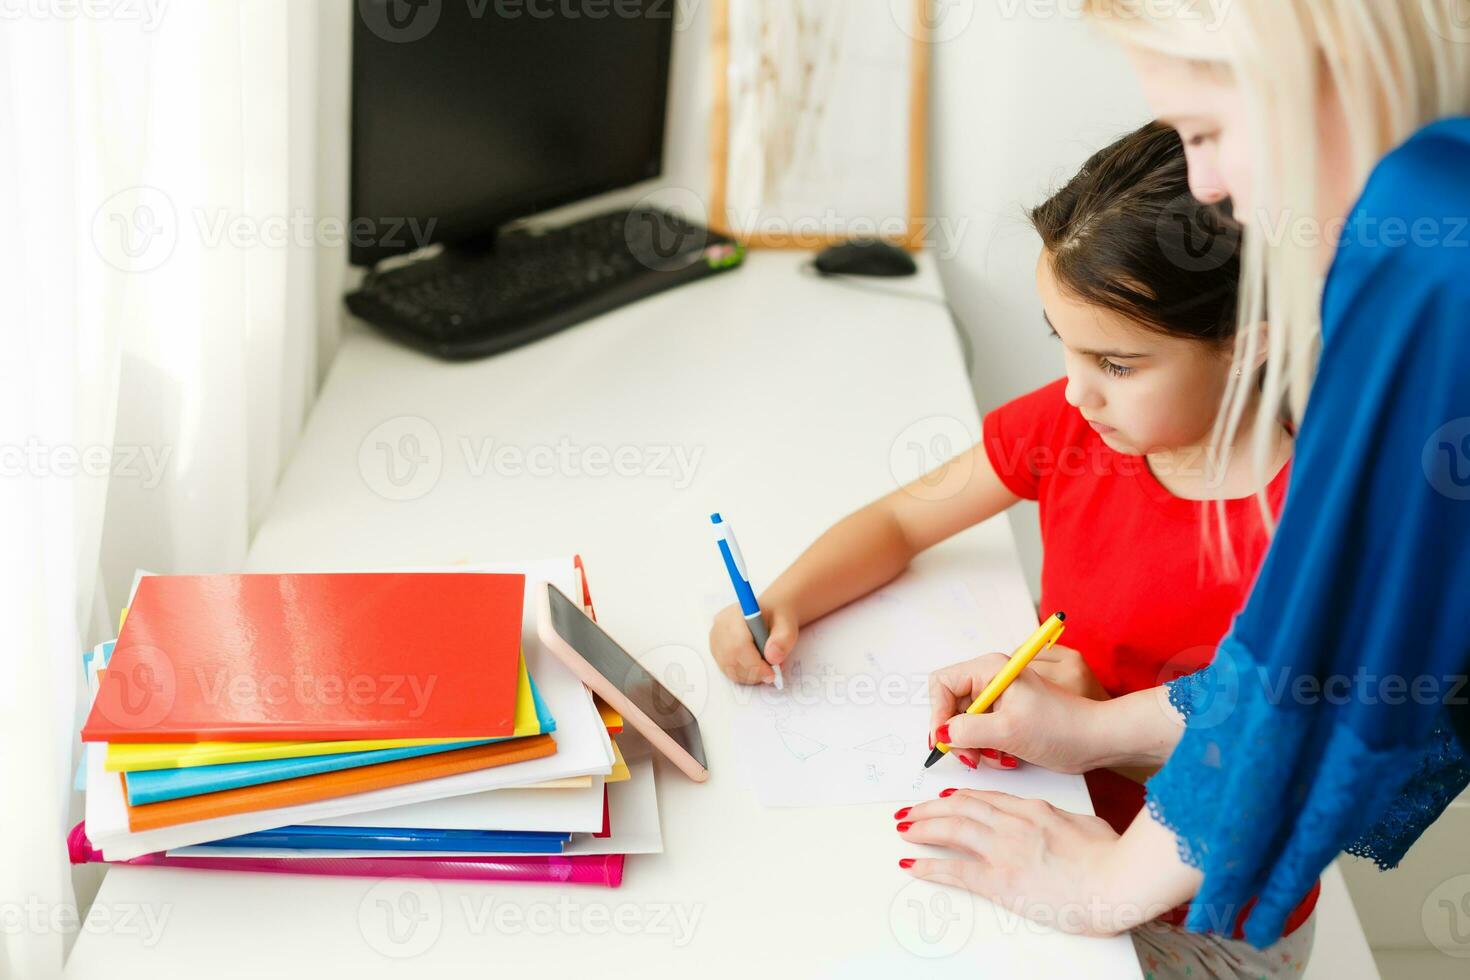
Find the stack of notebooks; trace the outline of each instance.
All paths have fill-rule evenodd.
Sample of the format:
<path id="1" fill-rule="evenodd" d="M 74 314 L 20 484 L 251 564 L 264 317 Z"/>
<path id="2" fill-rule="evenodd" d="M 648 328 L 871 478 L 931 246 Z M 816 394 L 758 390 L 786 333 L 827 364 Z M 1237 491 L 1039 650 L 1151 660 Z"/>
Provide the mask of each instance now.
<path id="1" fill-rule="evenodd" d="M 228 870 L 372 876 L 404 874 L 453 879 L 536 880 L 620 884 L 625 854 L 662 850 L 652 766 L 647 759 L 628 767 L 613 739 L 622 721 L 539 643 L 528 595 L 544 580 L 591 605 L 579 559 L 499 566 L 382 573 L 138 577 L 117 638 L 82 656 L 94 702 L 82 731 L 87 818 L 70 834 L 71 859 Z"/>

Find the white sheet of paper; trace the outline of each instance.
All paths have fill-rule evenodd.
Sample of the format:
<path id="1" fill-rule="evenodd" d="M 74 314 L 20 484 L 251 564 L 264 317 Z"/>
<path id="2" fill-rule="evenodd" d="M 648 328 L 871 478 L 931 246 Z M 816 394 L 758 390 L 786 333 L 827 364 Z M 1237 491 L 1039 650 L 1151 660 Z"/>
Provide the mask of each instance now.
<path id="1" fill-rule="evenodd" d="M 307 804 L 222 817 L 138 833 L 129 832 L 120 778 L 102 768 L 105 745 L 88 744 L 87 835 L 108 860 L 115 861 L 232 836 L 319 819 L 507 788 L 574 775 L 608 775 L 613 763 L 612 742 L 596 710 L 590 693 L 560 661 L 542 647 L 536 635 L 534 606 L 529 601 L 535 582 L 550 581 L 567 591 L 573 588 L 576 571 L 570 559 L 507 564 L 464 566 L 452 570 L 479 572 L 519 572 L 527 575 L 527 601 L 523 623 L 523 648 L 531 671 L 557 723 L 557 753 L 550 757 Z"/>
<path id="2" fill-rule="evenodd" d="M 929 719 L 928 676 L 935 669 L 989 652 L 1010 652 L 1036 628 L 1029 595 L 1013 575 L 987 574 L 985 569 L 922 560 L 893 583 L 802 629 L 794 662 L 787 667 L 785 691 L 764 686 L 735 688 L 734 731 L 743 773 L 765 806 L 819 806 L 922 799 L 948 786 L 1002 790 L 1021 796 L 1045 798 L 1059 807 L 1083 813 L 1093 812 L 1084 787 L 1074 779 L 1024 764 L 1015 770 L 968 769 L 954 759 L 944 759 L 925 771 Z"/>
<path id="3" fill-rule="evenodd" d="M 566 844 L 562 855 L 634 854 L 657 853 L 663 850 L 657 803 L 654 769 L 651 760 L 630 763 L 631 778 L 608 786 L 608 807 L 612 832 L 609 838 L 599 839 L 587 834 L 579 834 Z M 492 853 L 453 851 L 334 850 L 324 849 L 185 847 L 169 850 L 169 856 L 287 858 L 433 857 L 498 856 Z M 601 830 L 601 796 L 599 792 L 597 825 L 593 831 Z M 505 854 L 506 857 L 533 857 L 538 855 Z"/>
<path id="4" fill-rule="evenodd" d="M 630 779 L 608 785 L 608 805 L 611 835 L 604 840 L 587 835 L 574 836 L 564 849 L 565 855 L 626 854 L 662 853 L 663 847 L 657 797 L 654 765 L 651 759 L 629 760 Z"/>

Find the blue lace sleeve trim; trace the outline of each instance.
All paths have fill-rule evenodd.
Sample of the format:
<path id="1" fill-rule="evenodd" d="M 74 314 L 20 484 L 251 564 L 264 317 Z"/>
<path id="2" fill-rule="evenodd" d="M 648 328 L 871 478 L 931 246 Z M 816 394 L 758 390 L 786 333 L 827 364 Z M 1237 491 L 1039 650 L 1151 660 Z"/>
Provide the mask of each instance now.
<path id="1" fill-rule="evenodd" d="M 1186 730 L 1168 763 L 1148 784 L 1147 805 L 1153 817 L 1176 834 L 1181 859 L 1204 872 L 1205 878 L 1185 925 L 1196 931 L 1229 932 L 1247 900 L 1258 898 L 1244 927 L 1247 940 L 1262 948 L 1279 938 L 1286 919 L 1325 868 L 1343 850 L 1391 868 L 1470 780 L 1465 753 L 1444 718 L 1425 745 L 1372 749 L 1349 727 L 1337 723 L 1329 704 L 1304 704 L 1285 696 L 1282 684 L 1273 685 L 1247 649 L 1232 636 L 1223 641 L 1212 666 L 1168 684 L 1168 699 L 1186 719 Z"/>
<path id="2" fill-rule="evenodd" d="M 1187 721 L 1194 711 L 1196 704 L 1204 704 L 1215 682 L 1215 676 L 1212 665 L 1193 673 L 1182 676 L 1165 684 L 1169 702 Z"/>
<path id="3" fill-rule="evenodd" d="M 1470 767 L 1462 747 L 1447 719 L 1442 719 L 1433 731 L 1416 770 L 1376 823 L 1361 836 L 1344 848 L 1347 853 L 1373 861 L 1382 870 L 1389 870 L 1397 866 L 1414 842 L 1470 782 Z"/>

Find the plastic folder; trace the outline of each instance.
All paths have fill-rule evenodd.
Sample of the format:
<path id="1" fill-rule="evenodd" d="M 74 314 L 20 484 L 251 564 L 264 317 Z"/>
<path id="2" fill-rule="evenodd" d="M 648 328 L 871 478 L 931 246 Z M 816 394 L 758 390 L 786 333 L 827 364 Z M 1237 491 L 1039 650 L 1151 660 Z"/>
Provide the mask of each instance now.
<path id="1" fill-rule="evenodd" d="M 487 742 L 475 741 L 388 748 L 379 750 L 317 755 L 213 765 L 125 772 L 125 784 L 128 804 L 139 805 L 369 765 L 449 751 Z M 543 701 L 538 712 L 532 694 L 534 688 L 522 662 L 521 676 L 525 697 L 517 704 L 517 737 L 552 733 L 556 725 Z M 204 743 L 229 749 L 232 743 Z M 312 743 L 266 743 L 307 745 Z M 160 748 L 173 748 L 164 743 Z"/>
<path id="2" fill-rule="evenodd" d="M 128 808 L 129 831 L 133 833 L 229 815 L 290 806 L 481 770 L 553 755 L 557 747 L 549 734 L 509 740 L 416 758 L 404 759 L 361 768 L 343 770 Z"/>
<path id="3" fill-rule="evenodd" d="M 477 880 L 549 882 L 619 887 L 624 865 L 624 855 L 535 855 L 519 857 L 452 858 L 401 857 L 364 859 L 332 858 L 238 858 L 170 857 L 160 854 L 149 854 L 116 863 L 204 870 L 384 878 L 410 875 L 435 880 Z M 71 864 L 103 862 L 103 856 L 86 837 L 85 824 L 78 824 L 70 833 L 67 840 Z"/>
<path id="4" fill-rule="evenodd" d="M 161 770 L 329 755 L 343 755 L 360 752 L 431 745 L 462 747 L 462 743 L 449 739 L 424 739 L 420 740 L 368 740 L 313 742 L 227 742 L 110 744 L 107 748 L 106 768 L 111 771 Z M 523 737 L 536 734 L 548 734 L 555 730 L 555 720 L 528 671 L 523 655 L 519 665 L 514 737 Z"/>
<path id="5" fill-rule="evenodd" d="M 477 851 L 491 853 L 559 853 L 571 834 L 550 832 L 510 832 L 397 828 L 290 826 L 275 830 L 258 832 L 212 842 L 205 846 L 243 848 L 290 848 L 356 850 L 372 849 L 414 851 Z"/>
<path id="6" fill-rule="evenodd" d="M 342 573 L 273 575 L 147 576 L 140 581 L 83 733 L 84 742 L 310 741 L 388 739 L 478 740 L 513 736 L 525 578 L 521 575 L 433 573 Z"/>

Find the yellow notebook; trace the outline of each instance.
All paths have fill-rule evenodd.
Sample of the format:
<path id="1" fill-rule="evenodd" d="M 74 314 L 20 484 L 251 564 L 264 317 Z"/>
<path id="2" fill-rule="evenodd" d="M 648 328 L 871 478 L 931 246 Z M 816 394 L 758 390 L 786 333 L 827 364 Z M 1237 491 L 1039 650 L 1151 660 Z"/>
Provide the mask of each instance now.
<path id="1" fill-rule="evenodd" d="M 147 743 L 108 744 L 105 765 L 106 770 L 128 772 L 290 758 L 469 741 L 473 738 L 430 738 L 423 739 L 353 740 L 314 742 L 295 741 L 251 742 Z M 514 737 L 518 738 L 542 734 L 525 660 L 523 654 L 519 662 Z"/>
<path id="2" fill-rule="evenodd" d="M 615 758 L 611 773 L 607 776 L 605 782 L 610 783 L 621 782 L 631 778 L 631 774 L 627 764 L 616 741 L 613 741 L 613 746 Z"/>

